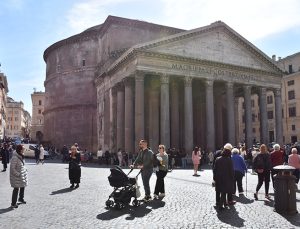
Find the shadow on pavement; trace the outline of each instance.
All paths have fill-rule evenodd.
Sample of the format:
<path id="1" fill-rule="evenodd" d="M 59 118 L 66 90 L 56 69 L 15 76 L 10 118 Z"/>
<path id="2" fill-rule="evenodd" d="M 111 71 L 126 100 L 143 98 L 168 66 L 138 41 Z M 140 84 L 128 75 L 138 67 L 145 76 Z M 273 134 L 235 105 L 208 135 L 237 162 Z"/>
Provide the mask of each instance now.
<path id="1" fill-rule="evenodd" d="M 11 211 L 14 210 L 13 208 L 9 207 L 8 208 L 0 209 L 0 214 L 3 214 Z"/>
<path id="2" fill-rule="evenodd" d="M 124 215 L 127 215 L 125 219 L 128 220 L 133 220 L 136 218 L 140 218 L 145 216 L 149 214 L 152 210 L 160 208 L 165 206 L 165 202 L 163 201 L 155 201 L 155 200 L 145 204 L 142 204 L 138 207 L 129 206 L 124 208 L 124 209 L 119 210 L 112 208 L 105 212 L 98 215 L 97 214 L 97 219 L 102 220 L 111 220 L 120 217 Z"/>
<path id="3" fill-rule="evenodd" d="M 253 199 L 249 199 L 249 198 L 243 195 L 240 196 L 235 198 L 236 201 L 244 204 L 250 204 L 254 202 L 254 200 Z"/>
<path id="4" fill-rule="evenodd" d="M 244 224 L 245 220 L 239 217 L 238 213 L 233 205 L 229 209 L 225 209 L 221 211 L 218 211 L 217 214 L 218 219 L 224 223 L 231 225 L 233 227 L 244 227 Z"/>
<path id="5" fill-rule="evenodd" d="M 53 192 L 49 195 L 54 195 L 66 193 L 71 192 L 75 189 L 68 188 L 64 188 L 56 191 L 51 191 Z"/>

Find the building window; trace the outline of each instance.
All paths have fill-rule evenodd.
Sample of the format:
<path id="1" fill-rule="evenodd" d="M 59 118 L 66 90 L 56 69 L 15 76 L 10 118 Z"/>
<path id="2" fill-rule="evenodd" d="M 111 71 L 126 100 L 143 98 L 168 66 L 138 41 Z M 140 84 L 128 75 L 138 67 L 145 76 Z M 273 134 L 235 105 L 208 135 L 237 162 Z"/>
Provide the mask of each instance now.
<path id="1" fill-rule="evenodd" d="M 39 123 L 42 124 L 42 120 L 40 119 L 39 118 Z"/>
<path id="2" fill-rule="evenodd" d="M 85 66 L 86 64 L 86 62 L 84 58 L 82 61 L 82 66 Z"/>
<path id="3" fill-rule="evenodd" d="M 39 108 L 38 113 L 39 114 L 43 113 L 42 112 Z"/>
<path id="4" fill-rule="evenodd" d="M 252 132 L 255 133 L 256 131 L 255 127 L 254 129 L 253 127 Z"/>
<path id="5" fill-rule="evenodd" d="M 295 125 L 292 125 L 292 130 L 295 131 L 296 129 Z"/>
<path id="6" fill-rule="evenodd" d="M 61 66 L 59 65 L 58 64 L 56 68 L 57 72 L 58 73 L 59 73 L 61 69 Z"/>
<path id="7" fill-rule="evenodd" d="M 273 104 L 273 96 L 271 95 L 269 96 L 267 96 L 267 104 Z"/>
<path id="8" fill-rule="evenodd" d="M 255 114 L 252 114 L 252 122 L 255 122 Z"/>
<path id="9" fill-rule="evenodd" d="M 296 107 L 290 107 L 289 110 L 289 117 L 296 117 Z"/>
<path id="10" fill-rule="evenodd" d="M 268 111 L 267 113 L 268 119 L 273 119 L 274 118 L 273 115 L 273 111 Z"/>
<path id="11" fill-rule="evenodd" d="M 292 91 L 288 91 L 288 99 L 290 100 L 295 99 L 295 92 L 293 89 Z"/>
<path id="12" fill-rule="evenodd" d="M 242 103 L 242 108 L 245 109 L 245 102 Z"/>
<path id="13" fill-rule="evenodd" d="M 289 65 L 289 72 L 290 74 L 293 73 L 293 69 L 292 65 Z"/>
<path id="14" fill-rule="evenodd" d="M 254 107 L 255 103 L 254 100 L 251 100 L 251 107 Z"/>
<path id="15" fill-rule="evenodd" d="M 245 123 L 245 115 L 243 115 L 242 118 L 242 122 Z"/>
<path id="16" fill-rule="evenodd" d="M 42 101 L 40 99 L 39 101 L 39 105 L 42 105 Z"/>
<path id="17" fill-rule="evenodd" d="M 288 87 L 289 86 L 294 85 L 294 80 L 291 80 L 287 82 Z"/>

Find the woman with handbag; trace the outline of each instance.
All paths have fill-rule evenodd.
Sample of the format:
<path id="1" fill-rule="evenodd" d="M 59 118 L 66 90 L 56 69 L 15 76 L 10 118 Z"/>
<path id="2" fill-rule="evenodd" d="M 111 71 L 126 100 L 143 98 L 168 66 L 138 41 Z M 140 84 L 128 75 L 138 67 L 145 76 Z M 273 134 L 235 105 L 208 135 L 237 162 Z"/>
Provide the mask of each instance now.
<path id="1" fill-rule="evenodd" d="M 154 198 L 157 199 L 160 197 L 164 197 L 165 196 L 165 192 L 164 179 L 167 174 L 168 170 L 168 155 L 165 150 L 165 146 L 163 145 L 159 145 L 159 153 L 156 155 L 155 156 L 159 162 L 158 167 L 158 171 L 156 171 L 156 175 L 157 177 L 154 194 Z"/>
<path id="2" fill-rule="evenodd" d="M 269 199 L 269 189 L 270 177 L 271 167 L 272 169 L 271 163 L 270 156 L 267 150 L 267 146 L 264 144 L 263 143 L 260 147 L 260 151 L 258 155 L 255 158 L 253 162 L 253 168 L 256 172 L 258 176 L 258 183 L 256 189 L 256 193 L 255 191 L 254 196 L 255 200 L 258 200 L 258 192 L 264 182 L 265 184 L 265 198 Z"/>
<path id="3" fill-rule="evenodd" d="M 19 197 L 18 202 L 25 204 L 26 204 L 26 201 L 24 201 L 24 195 L 25 187 L 27 186 L 28 182 L 27 174 L 27 170 L 25 166 L 24 155 L 24 147 L 21 145 L 17 145 L 16 150 L 13 154 L 11 161 L 10 168 L 10 182 L 13 189 L 12 197 L 11 208 L 18 208 L 17 201 L 18 193 Z"/>
<path id="4" fill-rule="evenodd" d="M 76 184 L 75 188 L 78 188 L 79 186 L 81 175 L 81 170 L 80 163 L 81 161 L 80 154 L 77 150 L 76 146 L 72 146 L 71 148 L 71 152 L 69 166 L 69 179 L 71 184 L 70 188 L 74 188 L 74 184 Z"/>

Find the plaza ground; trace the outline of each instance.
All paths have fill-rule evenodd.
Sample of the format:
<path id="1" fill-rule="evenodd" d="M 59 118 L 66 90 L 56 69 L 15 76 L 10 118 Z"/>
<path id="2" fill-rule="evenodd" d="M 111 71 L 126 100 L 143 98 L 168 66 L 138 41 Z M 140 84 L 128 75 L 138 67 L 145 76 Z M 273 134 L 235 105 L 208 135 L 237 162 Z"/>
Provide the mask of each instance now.
<path id="1" fill-rule="evenodd" d="M 0 228 L 32 229 L 39 228 L 150 228 L 256 228 L 300 228 L 300 215 L 284 216 L 273 211 L 273 188 L 269 188 L 272 200 L 268 201 L 264 199 L 264 187 L 260 188 L 259 201 L 253 201 L 253 194 L 257 181 L 257 176 L 247 173 L 247 195 L 243 197 L 236 197 L 237 204 L 223 211 L 216 211 L 215 206 L 215 192 L 211 185 L 212 179 L 212 172 L 209 166 L 204 167 L 199 176 L 194 178 L 192 169 L 183 170 L 177 169 L 168 174 L 165 180 L 166 196 L 163 200 L 154 200 L 137 208 L 131 207 L 120 210 L 113 209 L 109 210 L 105 208 L 105 202 L 113 189 L 109 184 L 107 178 L 110 173 L 109 168 L 105 168 L 94 165 L 82 165 L 82 177 L 80 188 L 73 190 L 69 189 L 68 170 L 68 164 L 46 162 L 44 165 L 35 165 L 33 161 L 27 160 L 27 166 L 29 174 L 29 184 L 25 191 L 26 204 L 19 205 L 18 209 L 10 210 L 12 188 L 9 183 L 9 172 L 0 173 Z M 151 179 L 151 190 L 153 191 L 156 178 L 154 174 Z M 300 192 L 297 192 L 297 208 L 300 209 Z M 132 174 L 137 174 L 139 170 L 134 170 Z M 138 181 L 142 187 L 141 177 Z"/>

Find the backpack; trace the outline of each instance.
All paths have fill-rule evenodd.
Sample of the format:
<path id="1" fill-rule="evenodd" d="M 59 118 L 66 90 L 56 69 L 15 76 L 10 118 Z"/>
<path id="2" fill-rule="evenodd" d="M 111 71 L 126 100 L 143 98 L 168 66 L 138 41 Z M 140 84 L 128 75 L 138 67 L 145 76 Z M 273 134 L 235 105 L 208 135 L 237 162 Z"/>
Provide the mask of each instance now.
<path id="1" fill-rule="evenodd" d="M 258 155 L 255 157 L 254 164 L 255 169 L 264 169 L 265 167 L 265 160 L 263 156 L 264 155 L 259 154 L 261 155 Z"/>

